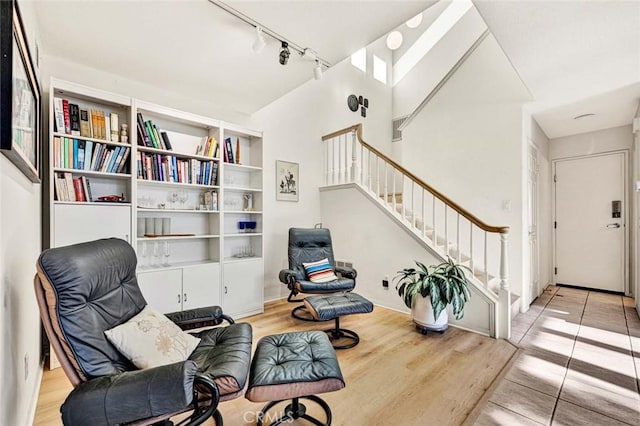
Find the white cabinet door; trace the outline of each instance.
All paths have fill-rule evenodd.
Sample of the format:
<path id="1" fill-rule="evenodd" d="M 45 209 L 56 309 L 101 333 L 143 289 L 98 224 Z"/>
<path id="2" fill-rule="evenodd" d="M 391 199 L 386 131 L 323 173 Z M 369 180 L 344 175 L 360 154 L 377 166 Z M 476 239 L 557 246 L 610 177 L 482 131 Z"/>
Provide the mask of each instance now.
<path id="1" fill-rule="evenodd" d="M 204 265 L 190 266 L 183 269 L 182 281 L 183 283 L 183 310 L 215 305 L 220 305 L 220 268 L 218 264 L 206 264 Z"/>
<path id="2" fill-rule="evenodd" d="M 182 269 L 169 270 L 144 272 L 137 272 L 138 283 L 143 295 L 150 306 L 163 313 L 175 312 L 182 310 Z"/>
<path id="3" fill-rule="evenodd" d="M 263 310 L 264 267 L 262 258 L 261 259 L 227 263 L 223 265 L 223 301 L 222 306 L 225 313 L 230 315 L 243 314 Z"/>
<path id="4" fill-rule="evenodd" d="M 103 238 L 116 237 L 130 242 L 131 224 L 131 210 L 130 206 L 93 205 L 88 203 L 72 205 L 60 204 L 54 206 L 54 237 L 53 246 L 58 247 Z"/>

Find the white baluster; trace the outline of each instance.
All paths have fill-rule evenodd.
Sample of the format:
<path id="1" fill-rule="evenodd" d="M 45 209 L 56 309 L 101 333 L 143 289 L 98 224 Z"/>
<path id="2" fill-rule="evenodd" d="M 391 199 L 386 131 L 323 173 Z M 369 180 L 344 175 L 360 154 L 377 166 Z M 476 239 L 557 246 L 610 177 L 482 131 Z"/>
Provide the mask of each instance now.
<path id="1" fill-rule="evenodd" d="M 388 206 L 389 201 L 388 200 L 388 184 L 387 167 L 388 163 L 386 160 L 384 163 L 384 204 Z"/>
<path id="2" fill-rule="evenodd" d="M 474 266 L 473 249 L 473 229 L 474 225 L 471 221 L 470 224 L 470 252 L 469 250 L 470 256 L 470 266 L 469 266 L 473 274 L 474 270 Z"/>
<path id="3" fill-rule="evenodd" d="M 461 260 L 461 256 L 460 235 L 460 214 L 457 213 L 457 221 L 456 228 L 457 226 L 456 237 L 456 243 L 457 259 L 457 263 L 459 264 Z"/>
<path id="4" fill-rule="evenodd" d="M 330 149 L 329 144 L 330 146 L 329 141 L 326 142 L 325 159 L 325 185 L 329 185 L 330 181 L 330 174 L 329 157 L 329 153 Z"/>
<path id="5" fill-rule="evenodd" d="M 448 257 L 449 253 L 449 248 L 448 229 L 448 211 L 447 209 L 448 207 L 445 203 L 444 206 L 444 247 L 445 253 Z"/>
<path id="6" fill-rule="evenodd" d="M 372 191 L 372 178 L 371 167 L 372 169 L 371 158 L 372 153 L 369 149 L 368 152 L 368 168 L 367 166 L 368 173 L 368 187 L 369 191 Z"/>
<path id="7" fill-rule="evenodd" d="M 487 231 L 484 231 L 484 281 L 487 289 L 488 287 L 489 289 L 489 281 L 488 262 L 488 246 L 487 235 Z"/>
<path id="8" fill-rule="evenodd" d="M 421 194 L 422 198 L 421 200 L 422 208 L 421 206 L 422 214 L 422 237 L 426 239 L 426 222 L 425 201 L 425 192 L 424 188 L 421 187 Z"/>
<path id="9" fill-rule="evenodd" d="M 339 139 L 340 140 L 339 161 L 339 183 L 341 184 L 345 182 L 345 171 L 346 165 L 345 167 L 346 153 L 346 135 L 341 135 Z"/>
<path id="10" fill-rule="evenodd" d="M 364 147 L 361 143 L 360 145 L 360 182 L 363 186 L 364 184 Z"/>
<path id="11" fill-rule="evenodd" d="M 415 200 L 415 182 L 412 178 L 411 183 L 411 211 L 412 209 L 411 216 L 411 226 L 412 230 L 416 227 Z"/>
<path id="12" fill-rule="evenodd" d="M 437 226 L 436 228 L 437 223 L 436 218 L 436 199 L 435 195 L 432 194 L 432 205 L 433 225 L 433 229 L 432 238 L 434 246 L 435 247 L 437 247 L 437 230 L 436 232 Z"/>
<path id="13" fill-rule="evenodd" d="M 396 180 L 395 176 L 396 170 L 394 166 L 392 169 L 392 177 L 393 181 L 392 185 L 393 193 L 393 201 L 392 199 L 393 213 L 396 214 L 397 212 L 397 197 Z"/>
<path id="14" fill-rule="evenodd" d="M 335 158 L 335 154 L 336 138 L 332 138 L 331 141 L 331 169 L 330 167 L 331 183 L 332 185 L 336 183 L 335 169 L 335 165 L 336 161 Z"/>
<path id="15" fill-rule="evenodd" d="M 402 174 L 402 188 L 403 192 L 402 209 L 401 213 L 403 222 L 405 220 L 406 220 L 406 200 L 405 179 L 406 175 Z"/>
<path id="16" fill-rule="evenodd" d="M 380 157 L 376 155 L 376 197 L 379 197 L 380 195 Z"/>
<path id="17" fill-rule="evenodd" d="M 356 132 L 354 129 L 352 132 L 352 158 L 351 177 L 351 181 L 353 182 L 357 182 L 358 180 L 358 165 L 359 167 L 357 156 L 357 143 Z"/>
<path id="18" fill-rule="evenodd" d="M 506 339 L 510 338 L 511 318 L 511 308 L 510 287 L 508 283 L 508 232 L 504 232 L 500 234 L 500 279 L 499 300 L 500 312 L 499 337 Z"/>

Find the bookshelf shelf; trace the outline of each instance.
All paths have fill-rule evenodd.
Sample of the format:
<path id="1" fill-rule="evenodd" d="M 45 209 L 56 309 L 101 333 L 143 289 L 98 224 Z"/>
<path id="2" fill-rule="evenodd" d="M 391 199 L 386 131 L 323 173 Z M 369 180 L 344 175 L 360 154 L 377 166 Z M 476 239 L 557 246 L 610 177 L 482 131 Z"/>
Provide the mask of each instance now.
<path id="1" fill-rule="evenodd" d="M 262 259 L 262 257 L 260 256 L 251 256 L 247 257 L 241 257 L 243 258 L 235 257 L 228 257 L 224 258 L 224 263 L 237 263 L 248 262 L 253 261 L 258 259 Z"/>
<path id="2" fill-rule="evenodd" d="M 82 140 L 85 141 L 89 141 L 106 145 L 113 146 L 131 147 L 131 144 L 127 143 L 122 143 L 118 142 L 108 141 L 104 139 L 94 138 L 82 136 L 66 134 L 65 133 L 53 132 L 53 137 L 57 137 Z"/>
<path id="3" fill-rule="evenodd" d="M 101 177 L 107 177 L 115 179 L 130 179 L 132 174 L 126 173 L 113 173 L 93 171 L 81 169 L 73 169 L 57 168 L 53 168 L 54 172 L 66 172 L 88 176 Z"/>
<path id="4" fill-rule="evenodd" d="M 105 205 L 123 207 L 130 207 L 132 203 L 119 203 L 97 202 L 88 202 L 66 201 L 57 201 L 57 200 L 52 203 L 55 205 L 67 205 L 90 206 L 103 206 Z"/>
<path id="5" fill-rule="evenodd" d="M 241 171 L 262 171 L 262 167 L 252 166 L 247 165 L 230 163 L 226 162 L 222 162 L 226 168 L 233 169 Z"/>
<path id="6" fill-rule="evenodd" d="M 218 189 L 221 187 L 217 186 L 195 184 L 191 184 L 176 182 L 170 182 L 160 181 L 141 179 L 137 179 L 138 184 L 141 185 L 157 186 L 178 187 L 204 188 L 209 189 Z"/>
<path id="7" fill-rule="evenodd" d="M 227 238 L 246 237 L 257 237 L 262 236 L 262 233 L 232 233 L 228 234 L 225 234 L 224 237 Z"/>
<path id="8" fill-rule="evenodd" d="M 141 213 L 146 212 L 153 212 L 172 213 L 170 214 L 176 213 L 183 214 L 181 213 L 188 214 L 219 214 L 220 212 L 216 210 L 206 210 L 184 209 L 169 209 L 151 208 L 137 207 L 137 211 Z"/>
<path id="9" fill-rule="evenodd" d="M 227 214 L 262 214 L 262 211 L 251 211 L 231 210 L 229 211 L 225 210 L 224 213 Z"/>
<path id="10" fill-rule="evenodd" d="M 199 235 L 177 236 L 172 236 L 166 235 L 168 236 L 150 237 L 138 237 L 138 241 L 142 242 L 147 241 L 151 241 L 151 242 L 155 241 L 174 240 L 179 240 L 202 239 L 208 239 L 219 238 L 221 235 Z"/>
<path id="11" fill-rule="evenodd" d="M 243 187 L 237 186 L 224 186 L 225 191 L 226 190 L 238 192 L 262 192 L 262 189 L 258 188 Z"/>
<path id="12" fill-rule="evenodd" d="M 138 146 L 137 150 L 141 152 L 155 153 L 157 154 L 174 156 L 182 158 L 190 159 L 194 159 L 202 161 L 212 161 L 217 162 L 220 160 L 217 158 L 204 156 L 193 154 L 184 153 L 171 150 L 166 150 L 154 148 Z"/>
<path id="13" fill-rule="evenodd" d="M 163 271 L 175 269 L 180 269 L 191 268 L 200 266 L 205 265 L 219 265 L 219 262 L 215 261 L 207 260 L 197 261 L 175 262 L 171 262 L 167 265 L 147 266 L 148 265 L 138 266 L 137 271 L 143 273 L 157 271 Z"/>

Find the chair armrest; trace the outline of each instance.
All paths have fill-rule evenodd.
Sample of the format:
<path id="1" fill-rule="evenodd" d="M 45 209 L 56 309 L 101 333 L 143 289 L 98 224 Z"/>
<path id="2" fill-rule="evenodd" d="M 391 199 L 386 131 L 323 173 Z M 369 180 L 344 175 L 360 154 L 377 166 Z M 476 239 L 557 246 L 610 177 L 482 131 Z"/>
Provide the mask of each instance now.
<path id="1" fill-rule="evenodd" d="M 224 315 L 221 307 L 217 306 L 209 306 L 193 309 L 165 314 L 167 318 L 168 318 L 183 330 L 187 330 L 204 327 L 215 326 L 220 325 L 224 319 L 230 324 L 234 324 L 234 320 L 226 315 Z"/>
<path id="2" fill-rule="evenodd" d="M 357 276 L 357 272 L 354 268 L 348 267 L 340 267 L 336 266 L 335 269 L 336 273 L 340 274 L 342 277 L 351 279 L 355 280 Z"/>
<path id="3" fill-rule="evenodd" d="M 192 402 L 194 381 L 198 367 L 194 361 L 186 361 L 143 370 L 129 371 L 110 376 L 102 376 L 83 383 L 74 389 L 61 407 L 62 418 L 65 425 L 112 425 L 185 411 Z"/>
<path id="4" fill-rule="evenodd" d="M 288 269 L 282 269 L 279 274 L 279 280 L 290 287 L 298 281 L 303 280 L 306 278 L 301 272 Z"/>

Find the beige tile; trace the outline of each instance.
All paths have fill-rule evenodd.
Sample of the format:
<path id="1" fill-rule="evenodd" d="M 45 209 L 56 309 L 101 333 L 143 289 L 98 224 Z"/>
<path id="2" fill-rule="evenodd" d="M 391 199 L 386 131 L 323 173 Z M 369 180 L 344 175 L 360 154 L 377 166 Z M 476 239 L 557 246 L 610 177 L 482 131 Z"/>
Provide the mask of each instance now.
<path id="1" fill-rule="evenodd" d="M 556 426 L 581 426 L 604 425 L 610 426 L 627 425 L 614 419 L 565 401 L 560 400 L 557 405 L 551 425 Z"/>
<path id="2" fill-rule="evenodd" d="M 636 390 L 631 390 L 625 386 L 621 386 L 569 369 L 561 391 L 560 399 L 564 400 L 628 423 L 637 424 L 640 414 L 640 398 Z"/>
<path id="3" fill-rule="evenodd" d="M 624 352 L 628 353 L 631 349 L 631 342 L 627 333 L 616 332 L 584 325 L 580 327 L 577 341 L 592 345 L 598 347 L 608 348 L 614 350 L 616 349 L 620 352 Z"/>
<path id="4" fill-rule="evenodd" d="M 480 415 L 474 424 L 476 426 L 495 426 L 493 425 L 507 426 L 520 425 L 525 426 L 532 425 L 530 426 L 540 425 L 540 423 L 535 422 L 525 417 L 490 402 L 489 402 Z"/>
<path id="5" fill-rule="evenodd" d="M 508 380 L 523 385 L 552 396 L 557 397 L 566 373 L 566 364 L 555 359 L 544 359 L 541 353 L 535 351 L 529 352 L 525 352 L 521 354 L 505 377 Z"/>
<path id="6" fill-rule="evenodd" d="M 565 320 L 552 317 L 540 317 L 532 327 L 532 329 L 537 330 L 546 329 L 550 331 L 555 331 L 569 335 L 576 336 L 578 333 L 580 326 L 579 322 L 570 322 Z"/>
<path id="7" fill-rule="evenodd" d="M 507 380 L 503 380 L 490 398 L 489 401 L 509 410 L 513 411 L 539 423 L 545 424 L 549 424 L 555 404 L 556 398 Z"/>
<path id="8" fill-rule="evenodd" d="M 520 342 L 520 346 L 527 349 L 534 349 L 546 351 L 565 356 L 571 356 L 573 348 L 574 340 L 571 338 L 560 336 L 551 333 L 540 331 L 536 331 L 532 330 L 526 334 L 524 338 Z"/>

